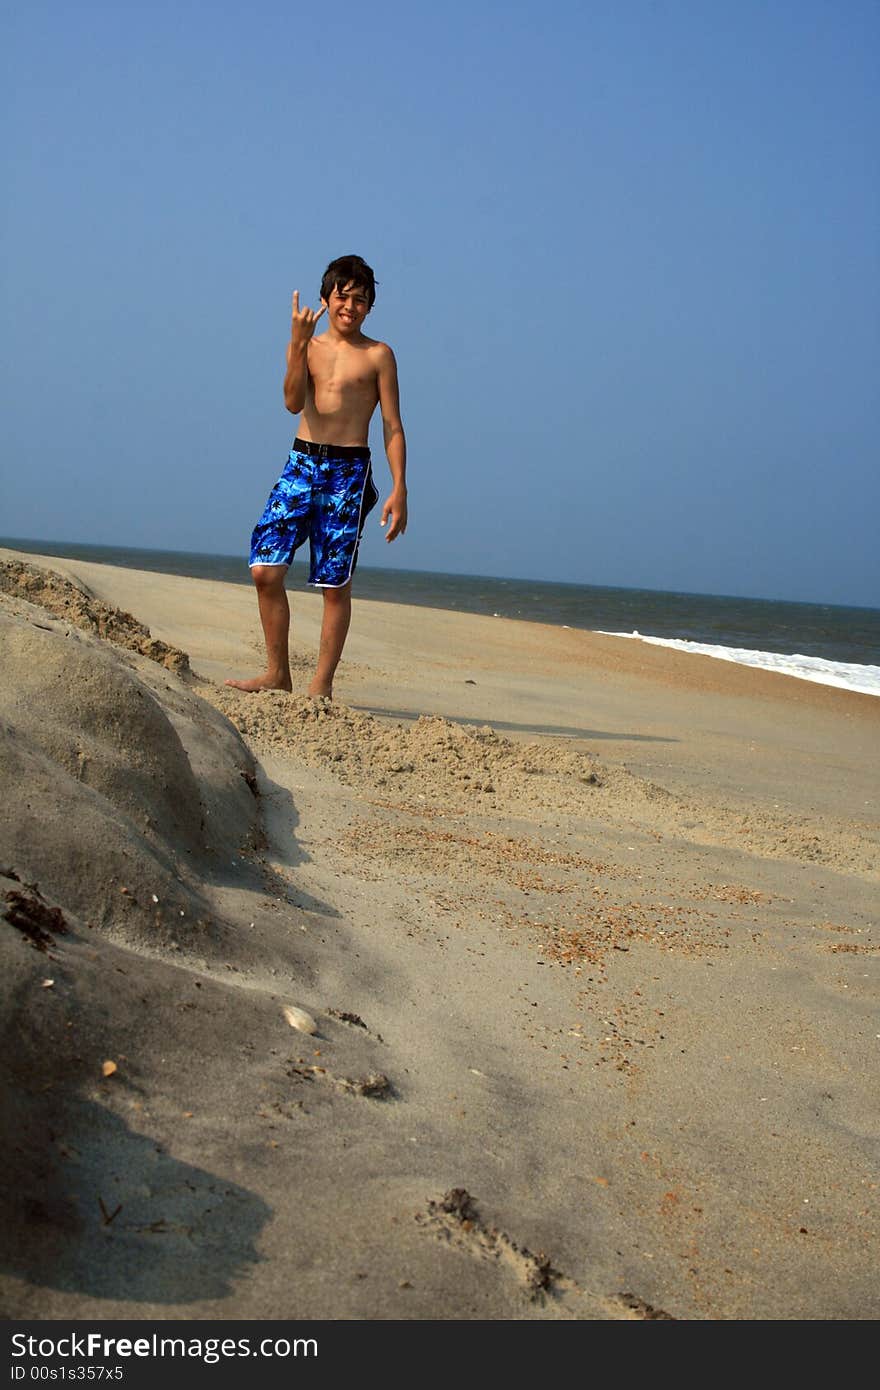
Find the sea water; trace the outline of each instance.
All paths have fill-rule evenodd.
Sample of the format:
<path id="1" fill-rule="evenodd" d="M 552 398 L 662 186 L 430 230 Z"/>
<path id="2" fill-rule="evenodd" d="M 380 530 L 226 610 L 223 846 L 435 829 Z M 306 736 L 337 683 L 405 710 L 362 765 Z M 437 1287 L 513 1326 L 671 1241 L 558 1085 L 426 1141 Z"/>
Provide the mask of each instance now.
<path id="1" fill-rule="evenodd" d="M 712 656 L 834 686 L 880 695 L 880 609 L 501 578 L 358 566 L 356 588 L 358 597 L 592 630 Z M 88 545 L 17 538 L 0 538 L 0 547 L 183 576 L 250 584 L 249 571 L 242 557 Z M 307 565 L 294 561 L 287 583 L 293 588 L 306 585 Z"/>

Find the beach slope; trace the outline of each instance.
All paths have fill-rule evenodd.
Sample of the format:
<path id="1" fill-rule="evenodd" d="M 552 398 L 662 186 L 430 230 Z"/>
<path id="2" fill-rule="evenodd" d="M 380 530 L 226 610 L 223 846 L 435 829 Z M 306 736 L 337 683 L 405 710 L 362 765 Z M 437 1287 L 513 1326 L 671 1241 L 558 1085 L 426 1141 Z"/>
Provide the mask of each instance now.
<path id="1" fill-rule="evenodd" d="M 876 1318 L 877 1072 L 878 700 L 593 633 L 361 601 L 332 706 L 274 692 L 248 697 L 221 684 L 258 668 L 255 600 L 248 588 L 0 551 L 0 951 L 3 959 L 4 1255 L 0 1288 L 6 1317 L 543 1319 Z M 294 674 L 304 688 L 317 644 L 320 599 L 294 594 Z"/>

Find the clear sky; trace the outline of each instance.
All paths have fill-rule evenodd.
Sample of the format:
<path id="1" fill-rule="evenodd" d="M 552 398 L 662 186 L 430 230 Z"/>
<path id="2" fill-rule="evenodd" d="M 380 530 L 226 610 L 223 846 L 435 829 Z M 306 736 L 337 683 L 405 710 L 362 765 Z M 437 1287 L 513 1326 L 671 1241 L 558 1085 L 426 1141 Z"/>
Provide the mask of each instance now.
<path id="1" fill-rule="evenodd" d="M 251 528 L 285 460 L 294 424 L 280 397 L 292 289 L 317 306 L 320 275 L 331 257 L 356 251 L 375 268 L 380 293 L 365 330 L 396 348 L 409 447 L 411 523 L 407 536 L 386 547 L 374 512 L 361 561 L 420 569 L 880 605 L 880 371 L 880 7 L 875 0 L 553 0 L 333 3 L 33 0 L 7 8 L 2 69 L 4 371 L 0 534 L 245 554 Z M 375 429 L 376 480 L 385 498 L 389 476 Z"/>

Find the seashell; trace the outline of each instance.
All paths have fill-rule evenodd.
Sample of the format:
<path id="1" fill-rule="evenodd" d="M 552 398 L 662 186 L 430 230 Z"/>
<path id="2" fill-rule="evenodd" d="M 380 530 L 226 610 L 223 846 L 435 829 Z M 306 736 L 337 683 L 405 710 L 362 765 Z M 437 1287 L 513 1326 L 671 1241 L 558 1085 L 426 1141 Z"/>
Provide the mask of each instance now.
<path id="1" fill-rule="evenodd" d="M 285 1019 L 292 1028 L 308 1034 L 316 1034 L 318 1030 L 318 1025 L 312 1016 L 304 1010 L 295 1006 L 284 1006 L 283 1011 Z"/>

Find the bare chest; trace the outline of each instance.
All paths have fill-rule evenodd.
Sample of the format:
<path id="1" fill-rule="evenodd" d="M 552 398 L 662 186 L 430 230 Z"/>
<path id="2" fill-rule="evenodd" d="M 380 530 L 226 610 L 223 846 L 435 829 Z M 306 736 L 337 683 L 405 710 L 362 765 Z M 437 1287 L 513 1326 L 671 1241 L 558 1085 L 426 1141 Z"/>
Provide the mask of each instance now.
<path id="1" fill-rule="evenodd" d="M 339 349 L 323 344 L 315 344 L 309 356 L 309 369 L 317 392 L 346 396 L 375 394 L 377 387 L 377 375 L 376 368 L 367 350 L 347 347 Z"/>

